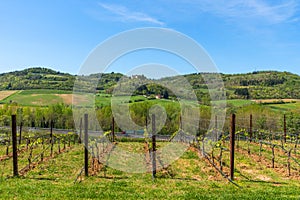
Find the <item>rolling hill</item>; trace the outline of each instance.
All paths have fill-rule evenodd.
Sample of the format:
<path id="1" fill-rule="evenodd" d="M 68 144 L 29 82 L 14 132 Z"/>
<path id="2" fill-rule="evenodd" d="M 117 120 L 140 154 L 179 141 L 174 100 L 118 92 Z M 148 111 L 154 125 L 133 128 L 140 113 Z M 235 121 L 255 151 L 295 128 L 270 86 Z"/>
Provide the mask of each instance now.
<path id="1" fill-rule="evenodd" d="M 225 86 L 227 99 L 300 99 L 300 76 L 298 75 L 287 72 L 267 71 L 261 71 L 244 74 L 220 74 Z M 59 72 L 45 68 L 30 68 L 23 70 L 0 74 L 0 90 L 27 90 L 38 89 L 61 90 L 65 90 L 67 93 L 73 90 L 74 82 L 77 77 L 78 76 Z M 155 95 L 160 93 L 163 97 L 168 97 L 173 95 L 171 91 L 157 84 L 149 84 L 149 80 L 145 76 L 127 77 L 119 73 L 115 73 L 98 74 L 93 74 L 86 76 L 81 76 L 80 88 L 84 91 L 91 90 L 88 87 L 88 81 L 98 81 L 99 79 L 97 90 L 101 93 L 111 94 L 117 83 L 123 76 L 127 81 L 121 86 L 130 88 L 147 81 L 148 83 L 144 86 L 137 88 L 135 94 L 138 95 Z M 167 77 L 160 80 L 167 84 L 175 81 L 183 77 L 189 82 L 196 94 L 199 100 L 209 99 L 209 94 L 203 77 L 210 78 L 209 76 L 213 77 L 214 74 L 206 73 L 195 73 L 181 76 Z M 155 83 L 159 80 L 150 80 Z"/>

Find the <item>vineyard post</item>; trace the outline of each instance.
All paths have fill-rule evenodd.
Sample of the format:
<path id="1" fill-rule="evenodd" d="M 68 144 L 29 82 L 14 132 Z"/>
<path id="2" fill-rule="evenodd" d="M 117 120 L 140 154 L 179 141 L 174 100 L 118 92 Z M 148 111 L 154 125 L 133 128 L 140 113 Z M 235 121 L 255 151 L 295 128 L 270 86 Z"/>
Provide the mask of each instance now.
<path id="1" fill-rule="evenodd" d="M 205 145 L 204 147 L 205 143 L 205 133 L 203 133 L 202 140 L 202 156 L 205 157 Z"/>
<path id="2" fill-rule="evenodd" d="M 80 120 L 80 130 L 79 134 L 78 143 L 81 144 L 82 132 L 82 117 Z"/>
<path id="3" fill-rule="evenodd" d="M 220 146 L 220 150 L 219 159 L 220 170 L 223 170 L 222 158 L 223 150 L 222 146 Z"/>
<path id="4" fill-rule="evenodd" d="M 13 174 L 14 176 L 18 176 L 18 163 L 17 146 L 17 134 L 16 119 L 16 115 L 12 115 L 12 137 L 13 153 Z"/>
<path id="5" fill-rule="evenodd" d="M 216 114 L 215 117 L 215 131 L 216 137 L 216 141 L 218 141 L 218 129 L 217 131 L 218 125 L 217 127 L 218 123 L 217 125 L 218 122 L 217 121 L 218 119 Z"/>
<path id="6" fill-rule="evenodd" d="M 290 161 L 291 157 L 291 153 L 292 149 L 291 149 L 287 152 L 288 158 L 287 166 L 288 170 L 288 176 L 291 176 L 291 165 Z"/>
<path id="7" fill-rule="evenodd" d="M 8 142 L 6 144 L 6 154 L 8 157 L 9 153 L 9 148 L 11 140 L 10 142 L 10 140 L 9 133 L 6 134 L 8 138 Z"/>
<path id="8" fill-rule="evenodd" d="M 61 153 L 60 142 L 61 142 L 61 138 L 58 138 L 58 152 Z"/>
<path id="9" fill-rule="evenodd" d="M 154 180 L 156 177 L 156 137 L 155 133 L 156 129 L 155 118 L 155 114 L 152 114 L 152 176 Z"/>
<path id="10" fill-rule="evenodd" d="M 23 122 L 20 123 L 19 132 L 19 145 L 21 145 L 22 137 L 22 130 Z"/>
<path id="11" fill-rule="evenodd" d="M 53 137 L 53 120 L 51 120 L 50 123 L 50 137 L 51 151 L 50 155 L 51 154 L 50 156 L 52 157 L 53 155 L 53 142 L 54 144 Z"/>
<path id="12" fill-rule="evenodd" d="M 44 148 L 45 150 L 44 145 L 44 137 L 42 137 L 42 150 L 41 157 L 41 161 L 43 161 L 44 157 Z"/>
<path id="13" fill-rule="evenodd" d="M 112 142 L 116 141 L 115 140 L 115 121 L 113 116 L 112 118 Z"/>
<path id="14" fill-rule="evenodd" d="M 73 145 L 75 145 L 76 141 L 77 140 L 79 140 L 77 138 L 78 136 L 74 130 L 74 134 L 72 135 L 73 137 Z"/>
<path id="15" fill-rule="evenodd" d="M 85 176 L 88 176 L 88 114 L 85 114 L 84 117 L 84 147 L 85 145 L 84 157 L 85 161 L 84 159 Z"/>
<path id="16" fill-rule="evenodd" d="M 286 121 L 286 116 L 284 113 L 284 131 L 283 140 L 285 144 L 286 142 L 287 128 L 286 124 L 287 126 Z"/>
<path id="17" fill-rule="evenodd" d="M 182 120 L 182 116 L 180 114 L 179 119 L 180 129 L 181 131 L 183 127 Z"/>
<path id="18" fill-rule="evenodd" d="M 294 149 L 294 153 L 297 154 L 297 149 L 299 137 L 299 134 L 296 134 L 296 139 Z"/>
<path id="19" fill-rule="evenodd" d="M 276 167 L 275 166 L 275 149 L 274 151 L 275 145 L 272 145 L 272 168 Z"/>
<path id="20" fill-rule="evenodd" d="M 230 143 L 230 179 L 233 180 L 234 180 L 234 159 L 235 137 L 235 127 L 236 115 L 234 114 L 232 114 L 231 122 L 231 126 Z"/>
<path id="21" fill-rule="evenodd" d="M 253 116 L 254 115 L 250 114 L 250 128 L 249 132 L 250 136 L 250 142 L 252 142 L 253 134 Z"/>

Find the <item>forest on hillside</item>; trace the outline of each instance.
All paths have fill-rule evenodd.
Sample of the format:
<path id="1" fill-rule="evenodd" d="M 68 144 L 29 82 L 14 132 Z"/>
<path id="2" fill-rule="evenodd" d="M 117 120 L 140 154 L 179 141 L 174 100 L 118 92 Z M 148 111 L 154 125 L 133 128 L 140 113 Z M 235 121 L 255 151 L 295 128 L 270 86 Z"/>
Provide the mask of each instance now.
<path id="1" fill-rule="evenodd" d="M 136 89 L 133 95 L 155 95 L 160 94 L 165 98 L 174 97 L 175 95 L 169 88 L 160 86 L 160 83 L 164 83 L 164 85 L 178 83 L 184 78 L 189 82 L 199 101 L 204 102 L 209 102 L 210 98 L 206 82 L 206 80 L 212 79 L 218 75 L 224 81 L 224 88 L 220 88 L 226 90 L 226 99 L 300 99 L 300 76 L 287 72 L 265 71 L 255 72 L 244 74 L 223 74 L 201 73 L 188 74 L 179 76 L 167 77 L 157 80 L 149 79 L 142 75 L 129 77 L 119 73 L 113 73 L 93 74 L 84 76 L 70 75 L 72 74 L 58 72 L 47 68 L 29 68 L 24 70 L 0 74 L 0 90 L 17 90 L 40 89 L 50 89 L 72 91 L 73 89 L 75 80 L 78 80 L 78 88 L 86 92 L 94 92 L 95 90 L 100 93 L 111 94 L 116 87 L 122 87 L 122 91 L 130 90 L 132 88 Z M 98 82 L 96 88 L 89 88 L 89 82 Z M 186 97 L 191 96 L 189 93 L 184 94 L 187 90 L 182 89 L 179 93 Z M 118 83 L 122 79 L 122 84 Z"/>

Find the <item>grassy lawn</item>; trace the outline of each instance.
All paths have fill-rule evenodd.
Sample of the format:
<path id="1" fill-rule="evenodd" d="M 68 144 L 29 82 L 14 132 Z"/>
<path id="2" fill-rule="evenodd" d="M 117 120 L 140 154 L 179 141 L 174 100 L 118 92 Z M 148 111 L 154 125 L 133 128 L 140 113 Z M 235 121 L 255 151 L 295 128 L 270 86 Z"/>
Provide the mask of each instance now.
<path id="1" fill-rule="evenodd" d="M 43 162 L 22 177 L 18 178 L 7 177 L 11 172 L 11 166 L 12 160 L 0 162 L 1 170 L 4 170 L 6 175 L 1 175 L 0 180 L 0 198 L 7 199 L 75 199 L 79 198 L 86 199 L 92 199 L 96 198 L 105 199 L 299 199 L 300 195 L 300 186 L 299 181 L 288 178 L 254 161 L 249 157 L 239 152 L 236 153 L 236 182 L 243 188 L 238 188 L 221 177 L 203 158 L 199 158 L 195 152 L 191 150 L 187 151 L 181 158 L 173 163 L 167 170 L 158 172 L 157 178 L 154 182 L 150 173 L 140 174 L 135 174 L 125 173 L 108 167 L 105 172 L 101 171 L 95 176 L 86 177 L 82 176 L 79 182 L 74 185 L 74 181 L 83 166 L 83 147 L 80 145 L 75 145 L 67 152 L 57 155 L 53 159 Z M 144 143 L 138 143 L 120 143 L 120 146 L 130 151 L 143 151 L 142 147 Z M 26 160 L 24 156 L 21 160 Z M 227 152 L 224 156 L 228 157 Z"/>

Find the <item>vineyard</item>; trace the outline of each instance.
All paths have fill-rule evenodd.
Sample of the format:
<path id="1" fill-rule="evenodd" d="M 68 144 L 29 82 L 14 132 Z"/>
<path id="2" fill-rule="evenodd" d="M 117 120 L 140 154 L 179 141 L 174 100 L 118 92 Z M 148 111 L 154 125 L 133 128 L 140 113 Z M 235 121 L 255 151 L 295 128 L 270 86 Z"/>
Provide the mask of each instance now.
<path id="1" fill-rule="evenodd" d="M 11 127 L 1 127 L 0 140 L 0 162 L 1 174 L 0 181 L 3 186 L 0 192 L 2 198 L 30 198 L 32 192 L 36 190 L 41 193 L 34 192 L 38 197 L 55 198 L 69 196 L 87 198 L 101 197 L 112 198 L 147 198 L 151 199 L 160 198 L 222 198 L 226 199 L 235 197 L 245 199 L 260 198 L 295 199 L 299 198 L 300 160 L 299 141 L 300 137 L 296 130 L 292 129 L 287 121 L 287 117 L 259 120 L 250 115 L 241 117 L 233 115 L 226 118 L 224 127 L 220 130 L 218 124 L 222 122 L 216 116 L 213 122 L 215 128 L 197 136 L 188 135 L 185 130 L 186 125 L 181 121 L 180 128 L 176 133 L 168 135 L 152 134 L 155 129 L 155 116 L 151 116 L 151 128 L 143 130 L 127 130 L 119 133 L 113 118 L 111 121 L 111 130 L 101 134 L 97 131 L 90 129 L 87 114 L 82 117 L 79 130 L 53 129 L 54 124 L 50 122 L 50 128 L 33 128 L 17 126 L 16 115 L 11 116 Z M 189 147 L 178 160 L 169 165 L 164 162 L 169 158 L 162 153 L 161 149 L 173 143 Z M 145 167 L 143 173 L 130 173 L 134 169 L 128 169 L 128 166 L 134 166 L 138 169 Z M 264 125 L 269 123 L 274 124 L 270 130 L 264 129 Z M 130 154 L 125 152 L 135 153 L 140 156 L 131 160 Z M 213 132 L 215 139 L 208 140 L 206 135 Z M 29 186 L 28 191 L 23 191 L 21 187 L 28 182 Z M 199 134 L 205 128 L 200 126 Z M 52 191 L 52 186 L 60 191 Z M 200 121 L 209 123 L 208 119 Z M 177 191 L 171 191 L 175 186 Z M 115 167 L 110 166 L 114 161 Z M 14 188 L 20 192 L 13 192 Z"/>

